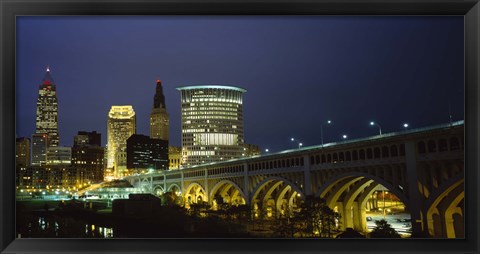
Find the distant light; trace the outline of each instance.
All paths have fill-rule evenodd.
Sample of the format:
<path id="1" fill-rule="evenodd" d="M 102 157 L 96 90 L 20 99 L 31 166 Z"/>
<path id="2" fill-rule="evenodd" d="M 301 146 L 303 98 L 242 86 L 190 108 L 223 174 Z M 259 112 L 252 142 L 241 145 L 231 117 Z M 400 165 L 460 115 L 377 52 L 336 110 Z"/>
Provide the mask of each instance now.
<path id="1" fill-rule="evenodd" d="M 265 149 L 265 152 L 269 152 L 269 149 Z"/>
<path id="2" fill-rule="evenodd" d="M 46 71 L 49 72 L 50 72 L 50 69 L 48 65 Z"/>
<path id="3" fill-rule="evenodd" d="M 326 122 L 329 124 L 331 124 L 331 121 L 329 120 Z"/>
<path id="4" fill-rule="evenodd" d="M 294 141 L 294 138 L 291 138 L 291 141 Z"/>
<path id="5" fill-rule="evenodd" d="M 403 125 L 406 129 L 407 127 L 408 129 L 409 125 L 408 123 L 404 123 Z"/>
<path id="6" fill-rule="evenodd" d="M 347 135 L 345 135 L 341 136 L 345 139 L 347 138 Z"/>
<path id="7" fill-rule="evenodd" d="M 159 83 L 162 81 L 158 79 L 157 78 L 156 82 Z"/>
<path id="8" fill-rule="evenodd" d="M 303 143 L 299 143 L 299 146 L 303 146 Z"/>
<path id="9" fill-rule="evenodd" d="M 374 125 L 375 123 L 374 122 L 370 122 L 370 125 Z"/>

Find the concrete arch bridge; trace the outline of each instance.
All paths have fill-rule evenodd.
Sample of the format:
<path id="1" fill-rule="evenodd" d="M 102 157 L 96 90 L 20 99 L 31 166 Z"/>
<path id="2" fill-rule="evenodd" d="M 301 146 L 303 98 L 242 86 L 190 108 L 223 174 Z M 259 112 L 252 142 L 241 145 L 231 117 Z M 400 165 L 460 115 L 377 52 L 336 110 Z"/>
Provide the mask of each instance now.
<path id="1" fill-rule="evenodd" d="M 341 214 L 341 227 L 345 228 L 349 227 L 361 232 L 366 232 L 366 210 L 372 208 L 372 193 L 382 190 L 395 195 L 411 214 L 412 234 L 443 238 L 464 238 L 464 122 L 460 121 L 454 123 L 379 135 L 367 138 L 327 144 L 323 146 L 313 146 L 270 154 L 239 159 L 144 175 L 131 176 L 126 178 L 131 184 L 148 192 L 158 194 L 171 190 L 182 196 L 185 203 L 207 202 L 214 205 L 216 196 L 220 195 L 224 201 L 233 204 L 248 204 L 256 211 L 266 213 L 270 216 L 278 216 L 296 208 L 297 204 L 308 194 L 323 198 L 327 201 L 328 206 Z"/>

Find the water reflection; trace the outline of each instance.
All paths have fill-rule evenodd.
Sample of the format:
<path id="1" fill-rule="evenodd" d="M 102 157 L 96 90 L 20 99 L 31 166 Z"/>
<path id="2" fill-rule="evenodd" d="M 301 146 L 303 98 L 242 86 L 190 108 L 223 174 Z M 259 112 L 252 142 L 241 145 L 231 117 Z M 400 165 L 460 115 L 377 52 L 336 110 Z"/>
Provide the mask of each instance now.
<path id="1" fill-rule="evenodd" d="M 56 216 L 36 216 L 32 215 L 30 216 L 26 216 L 22 218 L 17 218 L 17 236 L 23 238 L 50 238 L 54 237 L 59 238 L 113 238 L 114 236 L 112 227 L 101 226 L 93 224 L 87 223 L 84 221 L 72 218 L 67 218 Z"/>

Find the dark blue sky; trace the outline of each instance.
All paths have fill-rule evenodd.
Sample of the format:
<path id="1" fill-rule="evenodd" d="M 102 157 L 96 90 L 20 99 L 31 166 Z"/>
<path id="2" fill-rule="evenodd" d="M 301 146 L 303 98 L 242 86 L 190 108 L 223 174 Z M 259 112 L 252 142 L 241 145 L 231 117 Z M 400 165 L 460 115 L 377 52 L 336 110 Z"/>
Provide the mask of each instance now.
<path id="1" fill-rule="evenodd" d="M 173 145 L 181 145 L 180 118 L 180 94 L 175 88 L 180 86 L 212 83 L 239 86 L 248 90 L 244 97 L 245 142 L 278 151 L 295 147 L 289 137 L 295 137 L 307 145 L 320 144 L 320 124 L 330 118 L 335 124 L 324 128 L 324 143 L 340 140 L 343 133 L 353 139 L 376 135 L 379 130 L 368 125 L 371 120 L 379 122 L 384 133 L 401 130 L 403 122 L 407 122 L 414 128 L 449 122 L 449 99 L 454 120 L 462 120 L 464 116 L 464 29 L 463 16 L 420 17 L 412 16 L 385 17 L 311 16 L 240 17 L 190 16 L 126 17 L 17 17 L 17 136 L 31 136 L 35 130 L 35 116 L 38 88 L 48 64 L 56 83 L 59 103 L 59 131 L 61 144 L 71 146 L 77 130 L 96 131 L 102 133 L 102 146 L 106 141 L 107 113 L 112 105 L 132 104 L 137 115 L 137 133 L 148 135 L 149 115 L 152 106 L 156 79 L 162 79 L 170 121 L 170 140 Z"/>

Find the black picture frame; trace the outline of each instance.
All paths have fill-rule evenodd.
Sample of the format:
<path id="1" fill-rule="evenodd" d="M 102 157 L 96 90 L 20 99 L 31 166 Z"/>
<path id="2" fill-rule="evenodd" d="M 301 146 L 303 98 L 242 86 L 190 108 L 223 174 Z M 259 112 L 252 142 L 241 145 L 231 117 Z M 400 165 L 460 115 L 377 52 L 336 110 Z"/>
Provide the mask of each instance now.
<path id="1" fill-rule="evenodd" d="M 215 0 L 145 0 L 141 1 L 129 0 L 75 0 L 67 1 L 45 0 L 0 0 L 1 30 L 0 34 L 1 48 L 0 75 L 1 79 L 0 94 L 0 121 L 1 125 L 0 138 L 0 247 L 1 253 L 101 253 L 168 253 L 172 252 L 191 253 L 203 252 L 214 253 L 275 253 L 279 252 L 328 253 L 478 253 L 478 213 L 479 209 L 478 194 L 480 145 L 479 144 L 480 73 L 480 4 L 478 0 L 419 0 L 415 1 L 403 0 L 276 0 L 272 1 L 262 0 L 225 1 Z M 465 176 L 465 210 L 466 239 L 405 239 L 401 240 L 349 239 L 328 239 L 324 240 L 302 239 L 129 239 L 15 239 L 15 172 L 14 168 L 15 136 L 15 18 L 19 15 L 465 15 Z"/>

